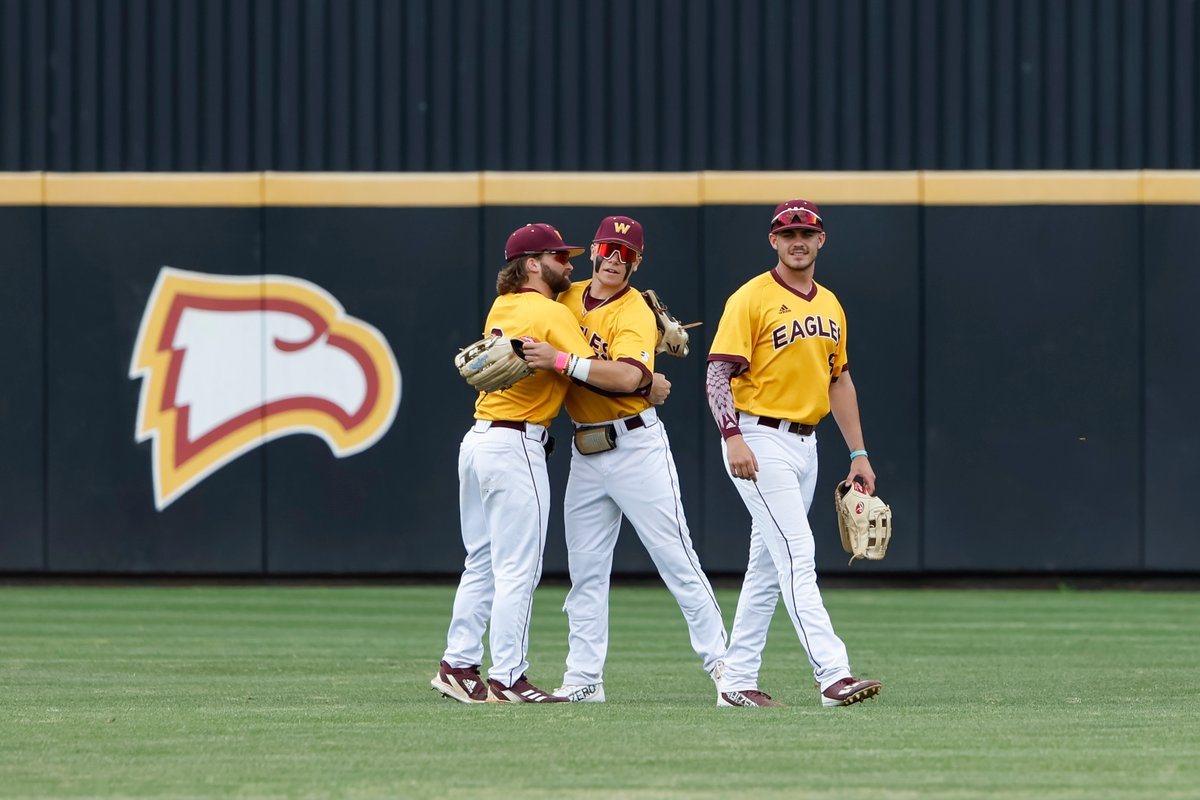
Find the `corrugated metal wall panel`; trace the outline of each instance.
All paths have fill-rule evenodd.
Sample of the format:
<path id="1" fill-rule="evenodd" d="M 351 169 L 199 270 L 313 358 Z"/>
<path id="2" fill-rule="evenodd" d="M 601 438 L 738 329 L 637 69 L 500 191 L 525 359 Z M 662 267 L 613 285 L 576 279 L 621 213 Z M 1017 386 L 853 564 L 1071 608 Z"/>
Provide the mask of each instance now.
<path id="1" fill-rule="evenodd" d="M 25 9 L 13 0 L 5 0 L 0 6 L 0 99 L 0 163 L 21 164 L 28 145 L 27 140 L 32 132 L 26 104 L 26 95 L 29 79 L 27 73 L 35 61 L 22 51 L 27 40 L 24 21 Z"/>
<path id="2" fill-rule="evenodd" d="M 0 0 L 0 171 L 172 171 L 319 170 L 324 171 L 625 170 L 1194 169 L 1200 167 L 1200 21 L 1195 0 L 919 0 L 819 2 L 812 0 L 449 0 Z"/>
<path id="3" fill-rule="evenodd" d="M 1172 85 L 1173 89 L 1172 112 L 1168 121 L 1172 128 L 1172 143 L 1171 162 L 1191 157 L 1195 163 L 1200 151 L 1200 119 L 1197 115 L 1198 106 L 1196 92 L 1200 85 L 1200 57 L 1197 53 L 1200 43 L 1200 17 L 1197 13 L 1196 1 L 1174 4 L 1174 17 L 1172 27 Z"/>

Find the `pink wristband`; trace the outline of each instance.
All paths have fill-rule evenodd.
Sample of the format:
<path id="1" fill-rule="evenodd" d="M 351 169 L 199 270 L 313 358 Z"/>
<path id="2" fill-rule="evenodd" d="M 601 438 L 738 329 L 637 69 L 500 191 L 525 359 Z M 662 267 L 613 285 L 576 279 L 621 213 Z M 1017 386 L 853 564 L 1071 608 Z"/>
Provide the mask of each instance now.
<path id="1" fill-rule="evenodd" d="M 555 358 L 554 365 L 556 371 L 565 372 L 569 362 L 570 356 L 568 353 L 562 351 L 558 351 Z"/>

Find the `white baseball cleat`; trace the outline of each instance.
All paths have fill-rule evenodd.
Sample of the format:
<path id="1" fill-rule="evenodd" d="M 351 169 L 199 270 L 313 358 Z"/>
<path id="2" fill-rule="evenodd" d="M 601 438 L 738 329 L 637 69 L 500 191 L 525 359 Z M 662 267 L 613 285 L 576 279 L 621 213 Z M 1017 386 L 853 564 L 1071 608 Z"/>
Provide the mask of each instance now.
<path id="1" fill-rule="evenodd" d="M 828 707 L 844 706 L 854 704 L 875 696 L 880 693 L 882 686 L 879 681 L 847 677 L 831 685 L 821 693 L 823 706 Z"/>
<path id="2" fill-rule="evenodd" d="M 719 690 L 720 680 L 723 674 L 725 668 L 725 664 L 724 660 L 718 660 L 715 664 L 713 668 L 709 673 L 710 677 Z"/>
<path id="3" fill-rule="evenodd" d="M 561 697 L 570 702 L 576 702 L 601 703 L 605 702 L 605 695 L 603 683 L 581 685 L 569 684 L 558 687 L 553 693 L 556 697 Z"/>

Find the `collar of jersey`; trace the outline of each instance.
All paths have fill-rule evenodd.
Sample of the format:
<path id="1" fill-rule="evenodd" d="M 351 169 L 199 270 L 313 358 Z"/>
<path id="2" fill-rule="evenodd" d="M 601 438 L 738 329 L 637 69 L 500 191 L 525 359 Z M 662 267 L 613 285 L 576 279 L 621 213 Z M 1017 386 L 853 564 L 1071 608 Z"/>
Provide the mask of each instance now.
<path id="1" fill-rule="evenodd" d="M 770 273 L 773 279 L 783 288 L 795 295 L 807 301 L 811 302 L 816 296 L 818 292 L 818 285 L 814 280 L 811 292 L 807 294 L 802 293 L 787 284 L 782 278 L 778 272 L 778 267 L 774 267 Z"/>
<path id="2" fill-rule="evenodd" d="M 612 296 L 603 300 L 594 300 L 589 293 L 591 283 L 590 279 L 588 283 L 583 289 L 582 302 L 585 313 L 595 310 L 603 306 L 614 302 L 629 292 L 632 286 L 628 284 Z M 595 302 L 594 306 L 589 307 L 589 299 Z"/>

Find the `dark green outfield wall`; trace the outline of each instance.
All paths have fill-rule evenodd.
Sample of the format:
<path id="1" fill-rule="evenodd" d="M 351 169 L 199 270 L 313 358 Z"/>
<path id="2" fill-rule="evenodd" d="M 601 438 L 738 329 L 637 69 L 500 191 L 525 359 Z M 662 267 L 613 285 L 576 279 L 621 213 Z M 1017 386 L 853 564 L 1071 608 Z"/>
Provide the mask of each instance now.
<path id="1" fill-rule="evenodd" d="M 7 573 L 230 574 L 455 573 L 463 555 L 457 527 L 456 452 L 471 415 L 473 398 L 450 364 L 456 348 L 477 337 L 493 288 L 502 241 L 517 225 L 550 220 L 570 239 L 587 241 L 607 206 L 416 208 L 101 208 L 0 206 L 0 240 L 5 241 L 0 446 L 0 571 Z M 846 466 L 846 448 L 830 419 L 819 430 L 823 468 L 812 519 L 818 534 L 818 563 L 826 572 L 1019 571 L 1200 571 L 1200 523 L 1188 504 L 1200 476 L 1200 436 L 1192 423 L 1200 383 L 1193 307 L 1200 285 L 1194 254 L 1199 206 L 879 206 L 826 204 L 829 235 L 816 278 L 840 296 L 849 316 L 850 357 L 880 492 L 896 512 L 897 537 L 885 563 L 848 567 L 837 543 L 830 497 Z M 133 440 L 140 383 L 127 377 L 138 325 L 160 266 L 238 275 L 283 274 L 315 282 L 388 339 L 399 365 L 404 389 L 395 422 L 377 445 L 340 460 L 314 435 L 290 435 L 248 452 L 217 471 L 160 513 L 153 502 L 150 444 Z M 689 360 L 659 362 L 675 389 L 661 413 L 672 435 L 686 506 L 703 564 L 712 573 L 737 573 L 744 567 L 749 519 L 720 468 L 718 439 L 703 397 L 703 357 L 728 293 L 774 263 L 766 242 L 762 206 L 708 206 L 637 208 L 649 242 L 638 285 L 656 288 L 684 321 L 702 319 Z M 632 534 L 622 536 L 615 567 L 626 574 L 653 569 Z M 566 572 L 561 519 L 556 507 L 546 564 L 547 574 Z M 557 502 L 565 482 L 569 452 L 564 446 L 550 461 Z"/>

